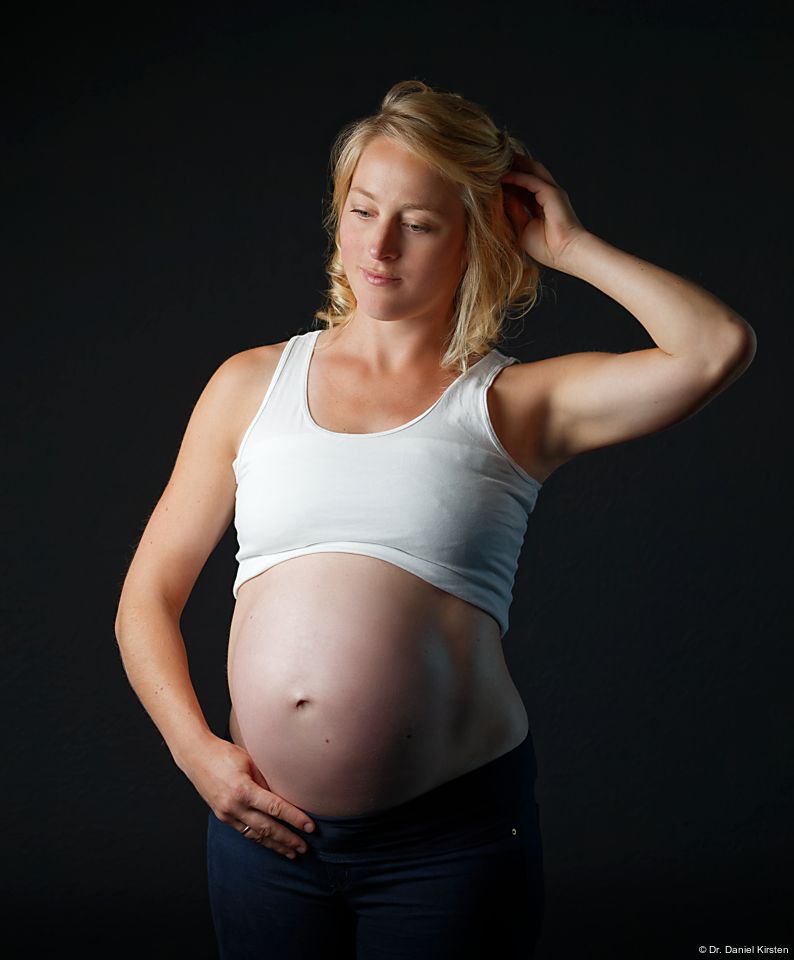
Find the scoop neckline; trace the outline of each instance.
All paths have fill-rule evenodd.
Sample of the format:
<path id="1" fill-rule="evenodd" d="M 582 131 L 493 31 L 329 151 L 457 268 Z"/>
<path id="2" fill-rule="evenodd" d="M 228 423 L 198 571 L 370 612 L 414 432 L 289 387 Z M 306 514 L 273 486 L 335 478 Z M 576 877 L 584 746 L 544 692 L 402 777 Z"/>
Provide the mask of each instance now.
<path id="1" fill-rule="evenodd" d="M 434 403 L 430 407 L 408 422 L 386 430 L 362 433 L 350 433 L 333 431 L 323 427 L 315 421 L 309 409 L 308 396 L 308 379 L 311 362 L 318 337 L 322 330 L 311 331 L 313 338 L 306 352 L 307 356 L 304 363 L 303 378 L 302 400 L 303 414 L 310 427 L 316 431 L 336 437 L 353 438 L 368 438 L 385 436 L 396 433 L 408 428 L 422 420 L 431 413 L 464 377 L 494 354 L 494 348 L 469 366 L 466 372 L 458 376 L 447 386 Z"/>

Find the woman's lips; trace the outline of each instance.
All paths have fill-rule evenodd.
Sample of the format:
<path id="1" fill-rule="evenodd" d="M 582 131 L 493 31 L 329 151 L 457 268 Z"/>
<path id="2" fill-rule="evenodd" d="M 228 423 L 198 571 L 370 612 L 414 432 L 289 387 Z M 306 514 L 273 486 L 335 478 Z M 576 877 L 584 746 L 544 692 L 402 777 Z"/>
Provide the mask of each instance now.
<path id="1" fill-rule="evenodd" d="M 399 282 L 400 278 L 396 277 L 383 277 L 372 273 L 362 268 L 362 272 L 369 283 L 378 286 L 382 286 Z"/>

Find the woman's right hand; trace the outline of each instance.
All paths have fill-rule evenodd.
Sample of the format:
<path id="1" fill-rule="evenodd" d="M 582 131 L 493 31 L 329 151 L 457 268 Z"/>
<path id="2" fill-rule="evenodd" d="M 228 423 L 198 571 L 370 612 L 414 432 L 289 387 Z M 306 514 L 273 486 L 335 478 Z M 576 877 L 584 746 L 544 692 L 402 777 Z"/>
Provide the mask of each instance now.
<path id="1" fill-rule="evenodd" d="M 306 852 L 305 840 L 288 829 L 274 818 L 286 821 L 303 830 L 314 823 L 306 814 L 283 798 L 269 791 L 266 781 L 248 753 L 236 744 L 210 733 L 180 766 L 217 818 L 241 832 L 247 825 L 251 828 L 244 836 L 294 860 L 296 852 Z"/>

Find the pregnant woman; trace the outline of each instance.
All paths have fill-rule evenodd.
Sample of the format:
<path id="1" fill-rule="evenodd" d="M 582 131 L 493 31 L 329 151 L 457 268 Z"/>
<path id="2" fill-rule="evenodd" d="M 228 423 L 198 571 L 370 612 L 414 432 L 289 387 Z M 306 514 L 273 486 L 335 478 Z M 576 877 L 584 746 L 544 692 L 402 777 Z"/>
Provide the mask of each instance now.
<path id="1" fill-rule="evenodd" d="M 502 656 L 513 584 L 527 523 L 545 478 L 577 454 L 660 431 L 698 411 L 748 367 L 756 348 L 752 328 L 723 303 L 693 283 L 617 249 L 582 226 L 564 191 L 521 142 L 499 130 L 480 105 L 408 80 L 389 90 L 377 114 L 347 125 L 334 144 L 332 197 L 326 224 L 332 237 L 327 308 L 314 316 L 323 325 L 232 356 L 219 365 L 195 405 L 170 479 L 144 530 L 121 591 L 115 630 L 127 676 L 179 765 L 208 805 L 207 857 L 211 909 L 221 957 L 450 960 L 531 957 L 541 929 L 543 873 L 528 716 Z M 541 266 L 584 278 L 632 312 L 657 346 L 621 354 L 582 352 L 524 364 L 497 349 L 507 312 L 536 303 Z M 232 709 L 225 738 L 211 733 L 191 684 L 179 619 L 200 571 L 233 519 L 240 543 L 227 662 Z"/>

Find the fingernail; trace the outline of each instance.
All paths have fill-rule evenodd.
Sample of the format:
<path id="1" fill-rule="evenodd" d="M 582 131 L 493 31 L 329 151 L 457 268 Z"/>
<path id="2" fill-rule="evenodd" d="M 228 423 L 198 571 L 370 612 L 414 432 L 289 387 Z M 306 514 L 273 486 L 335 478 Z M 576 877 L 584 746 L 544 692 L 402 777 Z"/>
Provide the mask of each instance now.
<path id="1" fill-rule="evenodd" d="M 309 823 L 305 823 L 303 827 L 304 831 L 309 832 L 313 831 L 313 824 Z"/>

